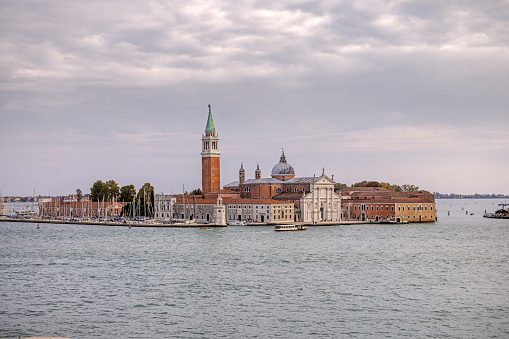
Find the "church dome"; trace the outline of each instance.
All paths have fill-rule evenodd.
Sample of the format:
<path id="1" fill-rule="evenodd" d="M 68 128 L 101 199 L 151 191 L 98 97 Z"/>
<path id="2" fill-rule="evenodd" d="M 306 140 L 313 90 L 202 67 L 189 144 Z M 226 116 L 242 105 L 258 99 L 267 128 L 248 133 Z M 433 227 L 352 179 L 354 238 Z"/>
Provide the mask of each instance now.
<path id="1" fill-rule="evenodd" d="M 289 164 L 287 163 L 285 155 L 283 150 L 282 156 L 281 154 L 280 162 L 273 167 L 272 170 L 271 174 L 274 178 L 274 176 L 278 176 L 287 175 L 294 176 L 295 174 L 294 168 Z"/>

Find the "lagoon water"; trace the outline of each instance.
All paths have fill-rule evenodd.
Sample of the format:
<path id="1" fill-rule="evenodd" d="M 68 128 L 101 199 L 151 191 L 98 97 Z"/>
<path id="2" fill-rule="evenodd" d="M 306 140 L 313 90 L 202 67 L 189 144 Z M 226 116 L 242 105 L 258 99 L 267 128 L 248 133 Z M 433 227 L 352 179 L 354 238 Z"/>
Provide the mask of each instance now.
<path id="1" fill-rule="evenodd" d="M 437 200 L 438 222 L 426 224 L 388 225 L 384 224 L 311 227 L 305 232 L 274 232 L 272 227 L 232 227 L 209 230 L 173 228 L 137 228 L 39 224 L 0 222 L 0 337 L 35 336 L 59 336 L 77 338 L 206 338 L 217 337 L 234 338 L 257 337 L 263 338 L 394 337 L 509 338 L 509 220 L 482 219 L 483 210 L 494 211 L 502 200 L 488 200 Z"/>

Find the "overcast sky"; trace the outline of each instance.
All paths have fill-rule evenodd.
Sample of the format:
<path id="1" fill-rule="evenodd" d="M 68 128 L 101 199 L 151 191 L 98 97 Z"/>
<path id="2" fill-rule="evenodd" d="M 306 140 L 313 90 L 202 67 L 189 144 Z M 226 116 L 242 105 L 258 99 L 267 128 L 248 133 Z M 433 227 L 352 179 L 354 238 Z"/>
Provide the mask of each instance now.
<path id="1" fill-rule="evenodd" d="M 322 168 L 338 182 L 349 184 L 364 180 L 416 185 L 423 189 L 445 193 L 509 193 L 509 1 L 488 0 L 436 1 L 209 1 L 1 0 L 0 11 L 0 192 L 10 195 L 50 195 L 65 195 L 81 188 L 87 194 L 94 181 L 114 179 L 121 185 L 151 183 L 157 192 L 174 193 L 201 187 L 201 142 L 210 103 L 220 141 L 222 185 L 238 179 L 238 169 L 243 161 L 247 179 L 253 177 L 258 162 L 265 178 L 279 159 L 282 147 L 298 176 L 320 175 Z"/>

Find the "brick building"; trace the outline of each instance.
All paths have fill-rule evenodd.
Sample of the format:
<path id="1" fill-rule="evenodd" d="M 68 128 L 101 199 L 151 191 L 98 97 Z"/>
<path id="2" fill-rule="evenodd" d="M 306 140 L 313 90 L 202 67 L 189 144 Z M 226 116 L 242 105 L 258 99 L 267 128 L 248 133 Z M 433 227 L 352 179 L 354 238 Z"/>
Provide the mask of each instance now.
<path id="1" fill-rule="evenodd" d="M 351 187 L 340 190 L 342 198 L 341 202 L 343 218 L 345 220 L 374 221 L 387 221 L 393 218 L 404 218 L 411 222 L 427 222 L 436 220 L 436 212 L 434 195 L 427 191 L 409 192 L 396 192 L 380 187 Z"/>

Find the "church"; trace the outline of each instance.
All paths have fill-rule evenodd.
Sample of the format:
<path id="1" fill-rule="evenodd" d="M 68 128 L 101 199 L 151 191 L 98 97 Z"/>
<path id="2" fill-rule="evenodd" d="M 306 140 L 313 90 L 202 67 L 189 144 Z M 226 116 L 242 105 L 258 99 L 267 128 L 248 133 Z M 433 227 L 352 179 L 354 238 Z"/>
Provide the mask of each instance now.
<path id="1" fill-rule="evenodd" d="M 306 177 L 296 177 L 294 167 L 288 163 L 286 156 L 283 150 L 278 163 L 273 166 L 270 177 L 264 179 L 258 164 L 254 174 L 254 179 L 246 179 L 246 174 L 242 163 L 239 172 L 239 180 L 228 184 L 220 190 L 220 163 L 219 138 L 216 132 L 209 105 L 209 114 L 204 136 L 202 138 L 202 190 L 205 197 L 237 198 L 237 202 L 241 201 L 237 197 L 246 201 L 265 200 L 269 199 L 281 203 L 292 203 L 294 208 L 293 217 L 294 222 L 316 223 L 321 222 L 336 222 L 341 221 L 341 197 L 334 190 L 335 181 L 325 174 L 325 168 L 320 176 Z M 227 206 L 229 201 L 225 200 Z"/>
<path id="2" fill-rule="evenodd" d="M 209 104 L 209 112 L 204 133 L 201 138 L 202 188 L 202 195 L 178 195 L 174 196 L 156 195 L 156 218 L 170 220 L 193 220 L 200 222 L 223 224 L 227 222 L 240 221 L 263 223 L 287 223 L 292 222 L 319 223 L 336 222 L 341 221 L 341 198 L 334 190 L 335 181 L 331 177 L 327 176 L 323 168 L 321 176 L 303 177 L 296 177 L 294 168 L 288 162 L 283 149 L 278 163 L 273 166 L 270 177 L 264 179 L 258 165 L 255 171 L 253 179 L 246 179 L 246 174 L 242 163 L 239 172 L 239 180 L 225 185 L 221 189 L 220 142 L 213 120 L 211 109 Z"/>

